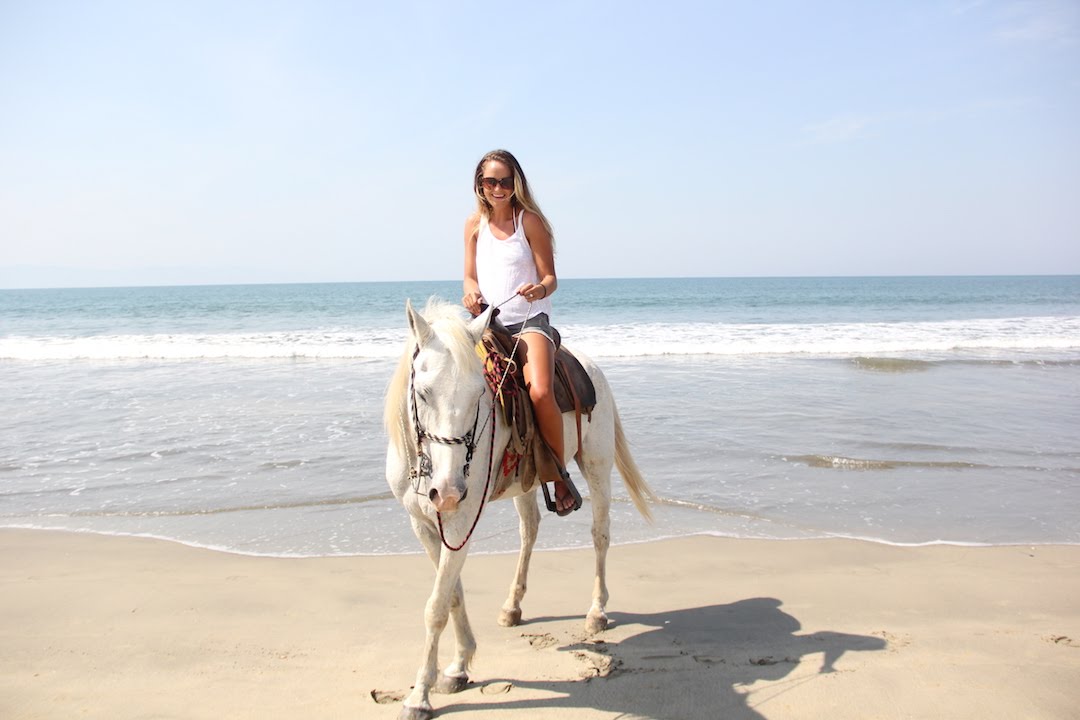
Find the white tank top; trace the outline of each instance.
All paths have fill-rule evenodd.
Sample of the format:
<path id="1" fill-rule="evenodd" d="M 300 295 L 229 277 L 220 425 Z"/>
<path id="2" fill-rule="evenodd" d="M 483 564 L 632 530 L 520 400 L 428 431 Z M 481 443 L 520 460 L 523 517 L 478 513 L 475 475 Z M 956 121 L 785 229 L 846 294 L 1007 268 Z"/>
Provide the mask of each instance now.
<path id="1" fill-rule="evenodd" d="M 536 283 L 540 280 L 531 249 L 524 232 L 523 211 L 514 218 L 514 233 L 503 241 L 495 238 L 491 231 L 487 217 L 481 216 L 477 237 L 476 258 L 477 277 L 480 291 L 485 301 L 493 307 L 512 297 L 511 301 L 501 306 L 499 318 L 504 325 L 519 323 L 540 313 L 551 315 L 552 305 L 548 297 L 534 301 L 530 310 L 529 302 L 514 293 L 523 283 Z"/>

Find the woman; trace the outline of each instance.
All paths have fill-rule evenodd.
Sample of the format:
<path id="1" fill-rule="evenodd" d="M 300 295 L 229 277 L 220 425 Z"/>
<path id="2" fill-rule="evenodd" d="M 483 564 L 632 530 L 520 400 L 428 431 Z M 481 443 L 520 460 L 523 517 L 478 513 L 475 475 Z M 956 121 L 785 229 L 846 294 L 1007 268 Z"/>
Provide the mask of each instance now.
<path id="1" fill-rule="evenodd" d="M 474 177 L 474 190 L 478 209 L 465 221 L 465 260 L 463 305 L 475 316 L 482 312 L 482 303 L 500 307 L 500 319 L 513 334 L 520 337 L 517 354 L 529 392 L 540 433 L 554 453 L 561 469 L 565 455 L 562 417 L 554 395 L 554 340 L 550 324 L 551 296 L 557 289 L 551 226 L 532 197 L 524 174 L 516 158 L 506 150 L 496 150 L 486 154 L 477 165 Z M 555 500 L 552 509 L 561 516 L 581 508 L 581 497 L 563 469 L 562 478 L 555 481 Z"/>

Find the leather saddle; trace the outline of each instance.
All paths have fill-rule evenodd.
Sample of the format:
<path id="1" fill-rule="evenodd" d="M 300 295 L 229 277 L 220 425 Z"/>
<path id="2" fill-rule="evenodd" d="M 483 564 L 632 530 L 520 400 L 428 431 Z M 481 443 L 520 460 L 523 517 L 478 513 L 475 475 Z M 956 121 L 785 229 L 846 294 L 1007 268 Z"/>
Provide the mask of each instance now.
<path id="1" fill-rule="evenodd" d="M 485 354 L 485 372 L 490 386 L 498 389 L 495 400 L 500 403 L 505 420 L 511 428 L 511 440 L 503 456 L 491 499 L 497 499 L 511 486 L 519 483 L 525 491 L 531 490 L 539 479 L 550 481 L 560 477 L 551 451 L 541 437 L 535 422 L 532 406 L 521 368 L 512 357 L 515 339 L 497 318 L 493 318 L 482 340 Z M 578 359 L 562 345 L 558 331 L 552 328 L 556 346 L 554 391 L 561 413 L 574 412 L 577 432 L 576 458 L 580 455 L 582 441 L 581 416 L 591 421 L 591 413 L 596 404 L 596 392 L 592 380 Z M 497 388 L 505 373 L 506 379 L 502 386 Z"/>

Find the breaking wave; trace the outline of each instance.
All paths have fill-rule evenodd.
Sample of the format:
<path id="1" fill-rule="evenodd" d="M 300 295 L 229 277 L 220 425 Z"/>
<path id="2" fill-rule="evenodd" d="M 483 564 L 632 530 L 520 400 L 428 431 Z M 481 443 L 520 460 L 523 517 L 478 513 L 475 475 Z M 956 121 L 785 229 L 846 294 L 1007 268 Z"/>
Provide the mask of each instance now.
<path id="1" fill-rule="evenodd" d="M 605 325 L 567 325 L 559 328 L 567 345 L 594 357 L 629 357 L 710 355 L 735 357 L 759 355 L 841 357 L 864 369 L 885 372 L 918 372 L 931 367 L 925 356 L 938 361 L 957 354 L 995 356 L 986 361 L 1012 363 L 1016 360 L 996 356 L 1015 353 L 1039 356 L 1029 362 L 1073 364 L 1076 360 L 1059 356 L 1080 350 L 1080 317 L 1031 317 L 928 322 L 763 324 L 703 323 L 624 323 Z M 407 336 L 404 327 L 325 331 L 321 330 L 253 333 L 60 336 L 0 336 L 0 359 L 32 361 L 157 359 L 162 360 L 226 359 L 390 359 L 398 356 Z"/>

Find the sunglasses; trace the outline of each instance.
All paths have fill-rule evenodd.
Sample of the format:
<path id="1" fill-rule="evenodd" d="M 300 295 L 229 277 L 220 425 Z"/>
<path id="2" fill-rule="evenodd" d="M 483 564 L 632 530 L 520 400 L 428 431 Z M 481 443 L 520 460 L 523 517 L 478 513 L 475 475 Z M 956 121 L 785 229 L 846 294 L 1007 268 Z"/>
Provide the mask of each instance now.
<path id="1" fill-rule="evenodd" d="M 490 190 L 494 190 L 497 186 L 507 190 L 512 190 L 514 187 L 514 178 L 511 176 L 502 178 L 486 177 L 481 178 L 481 184 Z"/>

